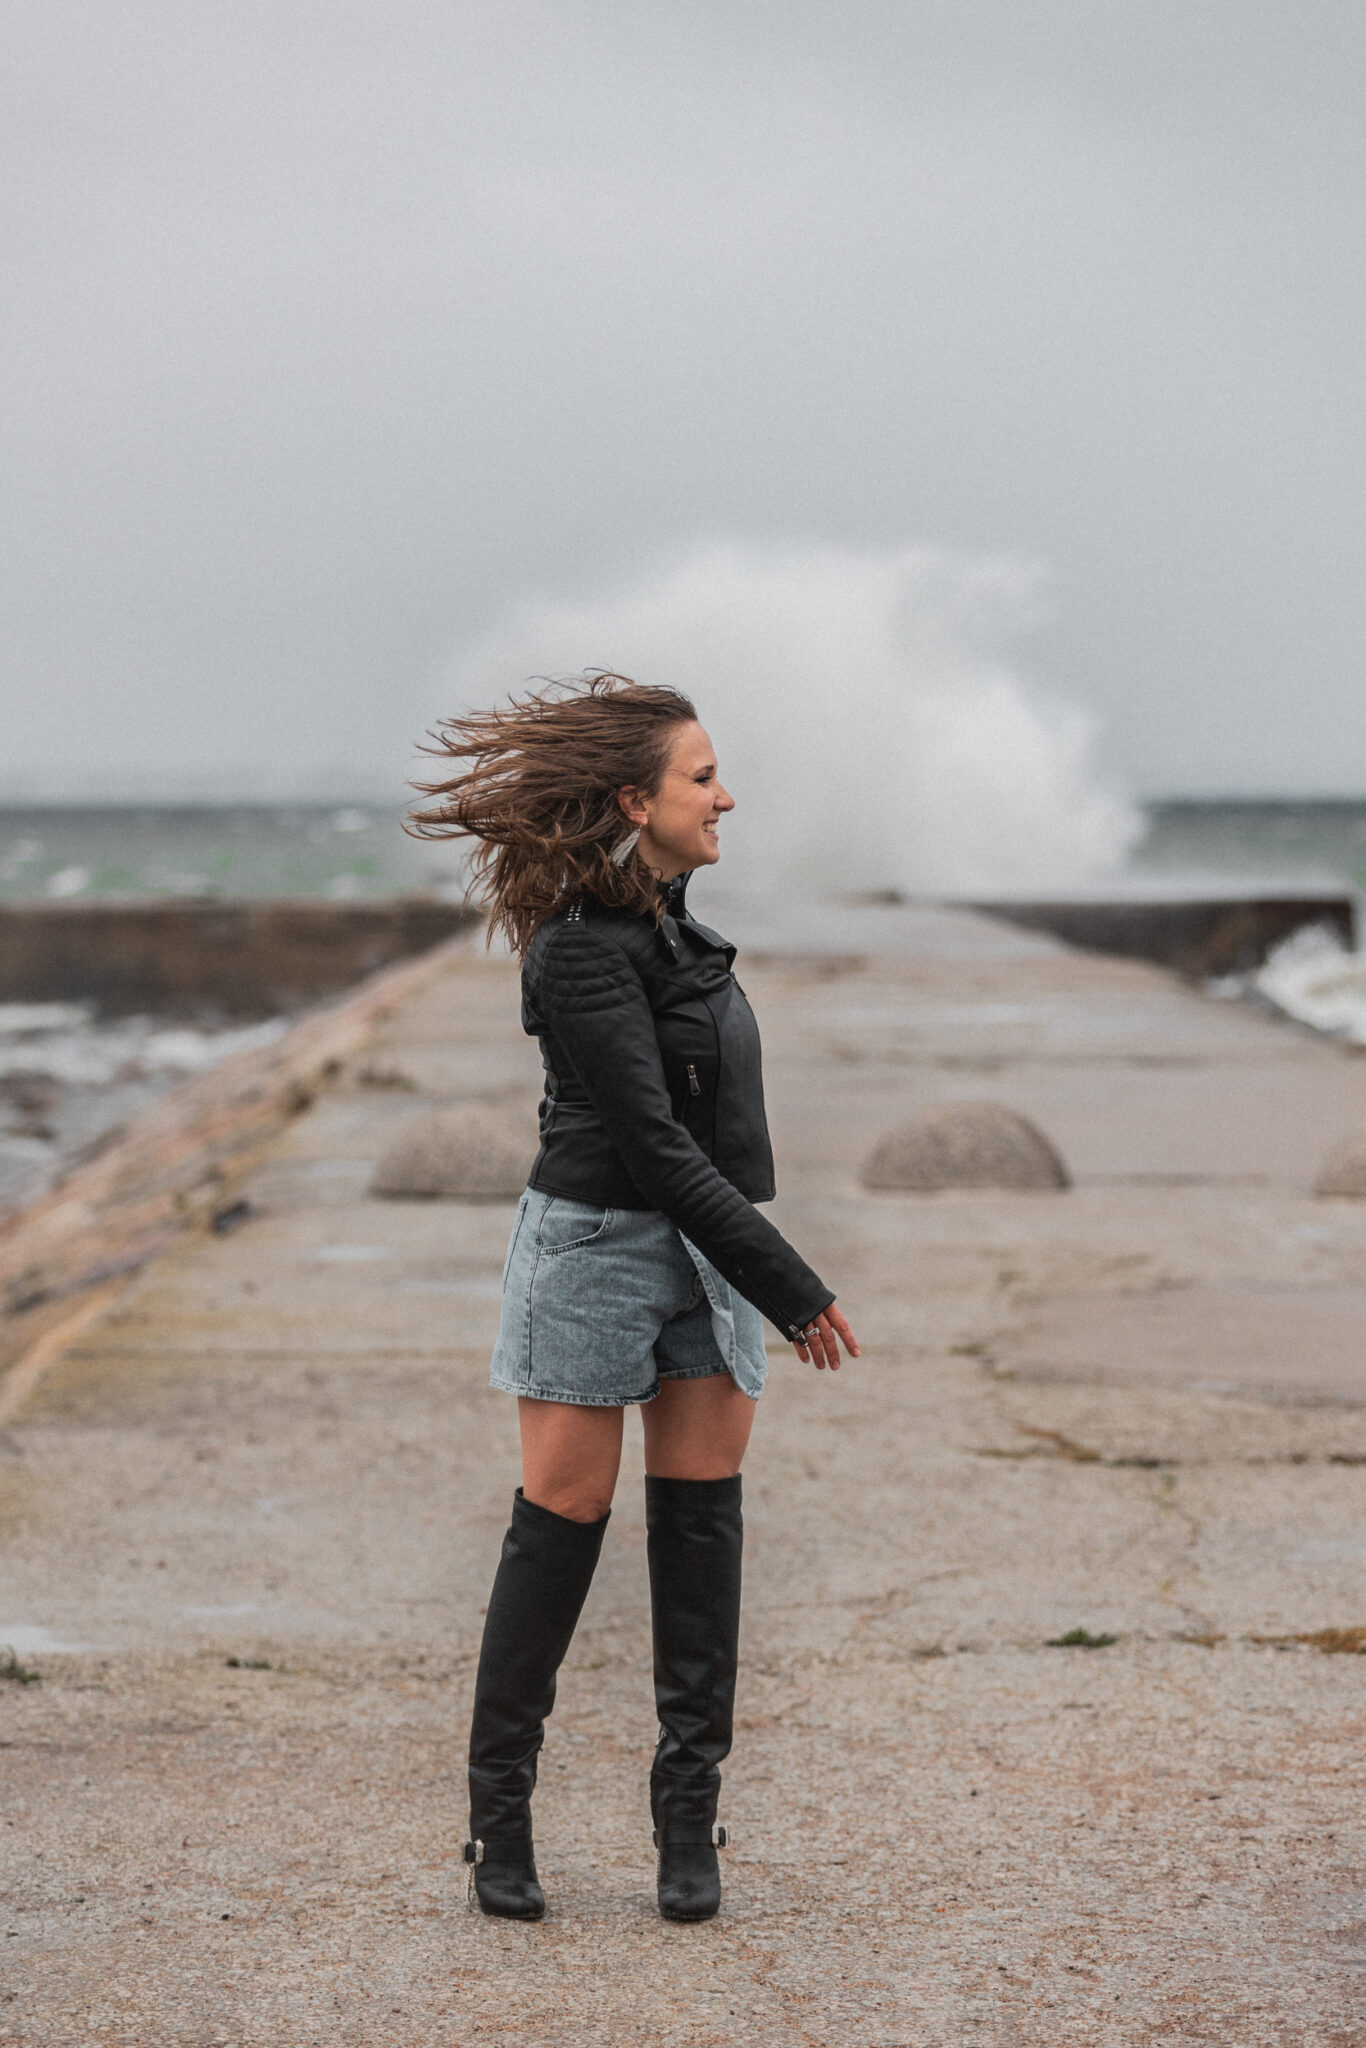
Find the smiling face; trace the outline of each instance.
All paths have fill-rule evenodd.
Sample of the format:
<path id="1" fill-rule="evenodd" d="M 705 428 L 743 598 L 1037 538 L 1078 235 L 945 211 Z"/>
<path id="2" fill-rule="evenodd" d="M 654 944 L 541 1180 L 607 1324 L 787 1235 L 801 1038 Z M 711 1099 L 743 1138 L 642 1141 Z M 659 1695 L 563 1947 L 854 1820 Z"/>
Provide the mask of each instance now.
<path id="1" fill-rule="evenodd" d="M 677 727 L 659 790 L 650 797 L 630 788 L 620 791 L 619 802 L 626 819 L 642 829 L 637 851 L 643 862 L 665 881 L 704 865 L 715 864 L 720 853 L 716 827 L 720 816 L 734 808 L 734 801 L 718 781 L 714 749 L 702 726 L 690 721 Z"/>

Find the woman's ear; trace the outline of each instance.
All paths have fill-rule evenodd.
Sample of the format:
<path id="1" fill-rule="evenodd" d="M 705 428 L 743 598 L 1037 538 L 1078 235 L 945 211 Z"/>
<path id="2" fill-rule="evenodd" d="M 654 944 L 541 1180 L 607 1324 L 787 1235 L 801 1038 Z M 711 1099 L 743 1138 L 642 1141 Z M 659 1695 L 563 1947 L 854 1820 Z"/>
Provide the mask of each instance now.
<path id="1" fill-rule="evenodd" d="M 644 827 L 648 821 L 648 811 L 637 787 L 627 787 L 617 791 L 617 804 L 623 815 L 630 824 L 638 829 Z"/>

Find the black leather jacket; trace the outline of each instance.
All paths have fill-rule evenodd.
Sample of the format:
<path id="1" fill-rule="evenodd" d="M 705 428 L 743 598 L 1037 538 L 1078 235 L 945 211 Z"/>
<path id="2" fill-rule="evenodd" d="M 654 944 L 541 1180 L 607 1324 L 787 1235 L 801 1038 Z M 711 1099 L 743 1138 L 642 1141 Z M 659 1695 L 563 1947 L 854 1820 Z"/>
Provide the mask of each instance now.
<path id="1" fill-rule="evenodd" d="M 524 1030 L 539 1039 L 547 1080 L 540 1112 L 541 1146 L 529 1178 L 536 1190 L 606 1207 L 660 1210 L 789 1340 L 835 1297 L 754 1205 L 775 1194 L 772 1151 L 764 1110 L 759 1033 L 753 1014 L 730 969 L 736 950 L 686 911 L 684 878 L 666 892 L 667 909 L 660 923 L 585 899 L 541 926 L 528 949 L 522 976 Z"/>

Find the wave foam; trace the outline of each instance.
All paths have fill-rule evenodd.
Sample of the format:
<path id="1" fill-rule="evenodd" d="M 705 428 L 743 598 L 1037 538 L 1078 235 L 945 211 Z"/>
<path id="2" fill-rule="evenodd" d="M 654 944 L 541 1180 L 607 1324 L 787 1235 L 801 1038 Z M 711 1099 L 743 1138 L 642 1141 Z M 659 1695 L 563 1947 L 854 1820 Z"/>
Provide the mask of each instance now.
<path id="1" fill-rule="evenodd" d="M 1321 925 L 1300 929 L 1274 949 L 1250 981 L 1257 992 L 1292 1017 L 1352 1044 L 1366 1044 L 1366 955 L 1346 950 L 1332 927 Z"/>
<path id="2" fill-rule="evenodd" d="M 998 651 L 1039 621 L 1041 576 L 1035 568 L 1010 559 L 975 559 L 917 547 L 878 552 L 710 544 L 618 591 L 578 602 L 531 601 L 459 654 L 450 673 L 461 706 L 485 705 L 536 674 L 564 674 L 598 666 L 684 689 L 697 701 L 738 809 L 724 824 L 727 869 L 741 870 L 745 887 L 817 895 L 894 890 L 909 894 L 965 895 L 1065 888 L 1117 869 L 1143 832 L 1141 813 L 1096 767 L 1092 718 L 1025 681 Z"/>

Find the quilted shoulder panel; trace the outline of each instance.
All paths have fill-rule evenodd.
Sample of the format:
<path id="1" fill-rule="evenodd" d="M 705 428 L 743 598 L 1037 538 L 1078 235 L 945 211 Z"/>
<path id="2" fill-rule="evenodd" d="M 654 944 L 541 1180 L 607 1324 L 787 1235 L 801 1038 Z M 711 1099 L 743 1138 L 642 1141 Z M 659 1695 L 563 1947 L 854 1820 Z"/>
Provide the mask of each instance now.
<path id="1" fill-rule="evenodd" d="M 584 1014 L 614 1008 L 644 991 L 640 973 L 613 927 L 592 919 L 577 921 L 557 920 L 546 936 L 539 963 L 539 1002 L 548 1019 L 557 1015 Z"/>

